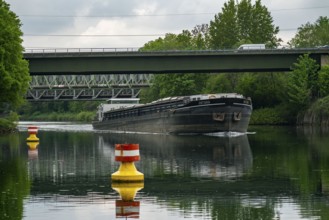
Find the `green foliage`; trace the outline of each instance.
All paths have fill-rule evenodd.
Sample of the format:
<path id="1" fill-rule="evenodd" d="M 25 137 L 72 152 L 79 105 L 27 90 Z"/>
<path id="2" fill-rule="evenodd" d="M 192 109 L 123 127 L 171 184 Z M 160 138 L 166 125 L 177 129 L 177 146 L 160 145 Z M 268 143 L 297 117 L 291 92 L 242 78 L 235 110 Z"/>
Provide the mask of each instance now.
<path id="1" fill-rule="evenodd" d="M 78 113 L 78 114 L 70 112 L 62 113 L 64 112 L 50 112 L 46 113 L 36 112 L 33 114 L 29 115 L 25 115 L 21 116 L 22 121 L 23 120 L 40 121 L 79 121 L 90 122 L 94 119 L 95 115 L 95 111 L 85 111 Z"/>
<path id="2" fill-rule="evenodd" d="M 173 50 L 183 50 L 192 49 L 191 41 L 192 37 L 192 36 L 190 32 L 186 30 L 185 30 L 180 34 L 176 35 L 171 33 L 166 33 L 165 38 L 161 38 L 161 37 L 153 41 L 149 41 L 148 43 L 144 44 L 143 48 L 140 49 L 140 51 L 152 51 Z"/>
<path id="3" fill-rule="evenodd" d="M 24 98 L 28 88 L 30 79 L 29 75 L 28 64 L 26 60 L 23 60 L 23 56 L 22 38 L 21 40 L 22 33 L 20 29 L 21 24 L 18 18 L 10 9 L 8 4 L 2 0 L 0 0 L 0 95 L 0 114 L 1 118 L 0 123 L 0 132 L 9 132 L 15 130 L 16 125 L 14 121 L 18 119 L 15 114 L 11 112 L 24 102 Z"/>
<path id="4" fill-rule="evenodd" d="M 255 125 L 282 125 L 290 123 L 283 117 L 282 118 L 281 112 L 279 108 L 262 108 L 254 110 L 253 111 L 250 121 L 250 124 Z"/>
<path id="5" fill-rule="evenodd" d="M 82 111 L 84 112 L 80 112 L 77 116 L 77 120 L 79 121 L 83 121 L 87 122 L 88 121 L 92 121 L 95 116 L 95 112 L 90 112 Z"/>
<path id="6" fill-rule="evenodd" d="M 266 7 L 261 4 L 261 0 L 256 0 L 256 1 L 251 11 L 253 20 L 252 18 L 251 30 L 249 36 L 250 41 L 254 42 L 255 43 L 262 43 L 260 42 L 266 43 L 267 46 L 271 48 L 278 46 L 282 40 L 277 38 L 276 36 L 279 32 L 279 27 L 274 26 L 273 22 L 273 18 L 272 18 L 270 13 Z M 251 25 L 249 24 L 245 24 L 249 26 Z M 240 39 L 244 39 L 246 38 L 242 38 Z M 250 2 L 250 0 L 247 1 Z"/>
<path id="7" fill-rule="evenodd" d="M 243 0 L 236 4 L 234 0 L 229 0 L 223 7 L 221 12 L 216 15 L 213 21 L 210 21 L 209 34 L 209 44 L 211 49 L 229 49 L 238 47 L 239 44 L 244 43 L 266 43 L 268 47 L 276 47 L 282 40 L 277 38 L 276 35 L 279 31 L 279 28 L 273 25 L 273 19 L 266 7 L 262 5 L 260 0 L 257 0 L 253 6 L 250 0 Z"/>
<path id="8" fill-rule="evenodd" d="M 35 113 L 36 112 L 46 113 L 51 112 L 67 112 L 78 113 L 82 111 L 94 111 L 100 103 L 100 101 L 56 101 L 51 102 L 28 102 L 23 105 L 19 110 L 20 115 L 30 115 Z"/>
<path id="9" fill-rule="evenodd" d="M 305 112 L 306 113 L 301 114 L 298 122 L 301 124 L 323 125 L 328 126 L 329 124 L 329 96 L 319 99 L 312 104 Z"/>
<path id="10" fill-rule="evenodd" d="M 324 97 L 329 95 L 329 66 L 322 66 L 321 70 L 319 72 L 319 85 L 320 93 L 320 97 Z"/>
<path id="11" fill-rule="evenodd" d="M 193 30 L 191 31 L 192 35 L 192 43 L 191 41 L 192 46 L 194 49 L 203 50 L 209 48 L 208 42 L 209 32 L 209 25 L 207 24 L 201 24 L 203 25 L 199 25 L 195 26 Z"/>
<path id="12" fill-rule="evenodd" d="M 316 112 L 320 113 L 325 116 L 328 117 L 329 117 L 329 96 L 327 96 L 323 98 L 318 100 L 312 105 L 310 109 L 315 111 Z"/>
<path id="13" fill-rule="evenodd" d="M 226 4 L 225 2 L 221 12 L 215 15 L 214 21 L 210 21 L 209 33 L 210 47 L 213 49 L 231 49 L 239 40 L 239 31 L 237 17 L 237 8 L 234 0 L 229 0 Z"/>
<path id="14" fill-rule="evenodd" d="M 28 65 L 27 61 L 23 59 L 23 48 L 21 44 L 23 39 L 21 39 L 22 33 L 20 29 L 21 24 L 18 18 L 10 9 L 8 4 L 2 0 L 0 0 L 0 94 L 2 94 L 0 97 L 0 107 L 3 111 L 4 105 L 8 109 L 14 109 L 23 103 L 25 94 L 26 94 L 29 84 L 30 79 L 29 74 Z"/>
<path id="15" fill-rule="evenodd" d="M 210 93 L 220 93 L 235 92 L 243 94 L 248 97 L 252 97 L 254 107 L 257 108 L 272 107 L 278 105 L 282 100 L 283 93 L 282 86 L 284 84 L 286 77 L 285 73 L 228 73 L 226 74 L 211 74 L 208 79 L 206 88 L 203 92 Z"/>
<path id="16" fill-rule="evenodd" d="M 254 109 L 255 108 L 273 107 L 279 104 L 282 100 L 283 92 L 281 88 L 284 83 L 286 77 L 284 73 L 243 73 L 240 77 L 236 92 L 237 91 L 249 97 L 252 97 Z"/>
<path id="17" fill-rule="evenodd" d="M 234 91 L 236 85 L 234 78 L 238 78 L 237 74 L 211 74 L 208 79 L 207 82 L 205 90 L 205 93 L 221 93 L 219 92 L 225 93 L 229 93 Z"/>
<path id="18" fill-rule="evenodd" d="M 22 120 L 33 120 L 40 121 L 44 120 L 49 121 L 90 121 L 94 118 L 96 109 L 100 102 L 92 101 L 62 101 L 58 102 L 45 102 L 31 103 L 27 103 L 20 108 L 19 111 Z"/>
<path id="19" fill-rule="evenodd" d="M 320 46 L 325 45 L 329 45 L 329 18 L 327 17 L 320 16 L 314 24 L 309 23 L 309 22 L 302 26 L 298 28 L 298 31 L 294 38 L 288 43 L 293 47 L 303 48 Z"/>
<path id="20" fill-rule="evenodd" d="M 167 33 L 164 38 L 160 38 L 147 42 L 139 51 L 152 51 L 175 50 L 200 50 L 208 48 L 208 43 L 207 41 L 209 29 L 207 24 L 201 24 L 203 25 L 198 25 L 194 27 L 194 28 L 191 32 L 187 30 L 183 30 L 182 33 L 178 34 Z"/>
<path id="21" fill-rule="evenodd" d="M 287 87 L 287 100 L 291 106 L 293 111 L 299 111 L 304 109 L 308 107 L 313 100 L 318 97 L 319 91 L 318 76 L 317 72 L 319 68 L 315 61 L 306 54 L 298 58 L 298 62 L 294 64 L 293 70 L 294 71 L 288 74 Z"/>
<path id="22" fill-rule="evenodd" d="M 0 118 L 0 134 L 3 133 L 7 133 L 8 131 L 12 131 L 16 130 L 16 121 L 18 121 L 18 115 L 14 112 L 9 112 L 11 113 L 7 115 Z"/>
<path id="23" fill-rule="evenodd" d="M 201 92 L 205 85 L 209 74 L 159 74 L 161 75 L 156 75 L 154 79 L 153 84 L 150 89 L 143 92 L 140 98 L 144 101 L 151 101 L 160 98 L 168 97 L 173 96 L 179 96 L 195 94 L 201 93 Z"/>

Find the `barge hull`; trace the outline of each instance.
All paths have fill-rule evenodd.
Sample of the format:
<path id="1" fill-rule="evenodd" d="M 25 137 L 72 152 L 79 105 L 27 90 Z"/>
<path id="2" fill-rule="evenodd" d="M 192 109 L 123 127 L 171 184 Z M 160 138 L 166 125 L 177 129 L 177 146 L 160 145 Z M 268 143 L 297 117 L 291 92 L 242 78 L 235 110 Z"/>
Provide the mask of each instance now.
<path id="1" fill-rule="evenodd" d="M 238 104 L 234 105 L 222 105 L 204 106 L 190 107 L 166 111 L 142 116 L 98 122 L 93 122 L 94 129 L 130 132 L 165 133 L 179 134 L 190 133 L 203 133 L 226 132 L 237 132 L 246 133 L 248 127 L 252 109 L 253 108 L 249 105 Z"/>

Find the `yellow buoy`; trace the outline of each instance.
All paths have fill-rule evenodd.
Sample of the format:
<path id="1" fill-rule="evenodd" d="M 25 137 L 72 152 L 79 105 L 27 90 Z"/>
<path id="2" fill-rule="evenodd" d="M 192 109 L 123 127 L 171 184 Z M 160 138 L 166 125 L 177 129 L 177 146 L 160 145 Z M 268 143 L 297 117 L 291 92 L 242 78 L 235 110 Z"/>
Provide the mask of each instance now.
<path id="1" fill-rule="evenodd" d="M 139 152 L 139 144 L 116 144 L 115 147 L 115 160 L 121 162 L 120 166 L 118 171 L 112 174 L 112 181 L 115 182 L 143 182 L 144 180 L 144 174 L 138 171 L 137 170 L 135 166 L 134 161 L 138 161 L 140 159 Z"/>
<path id="2" fill-rule="evenodd" d="M 38 127 L 34 126 L 29 126 L 28 128 L 29 138 L 28 136 L 27 141 L 32 142 L 38 142 L 39 140 L 39 139 L 36 135 L 38 131 Z"/>

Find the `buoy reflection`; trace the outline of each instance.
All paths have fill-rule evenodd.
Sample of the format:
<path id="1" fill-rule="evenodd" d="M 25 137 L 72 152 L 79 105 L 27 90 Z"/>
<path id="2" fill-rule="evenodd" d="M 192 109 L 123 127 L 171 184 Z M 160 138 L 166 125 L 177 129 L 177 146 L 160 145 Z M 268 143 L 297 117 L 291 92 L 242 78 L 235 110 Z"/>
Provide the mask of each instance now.
<path id="1" fill-rule="evenodd" d="M 112 189 L 113 189 L 117 192 L 118 192 L 121 198 L 120 200 L 116 200 L 115 207 L 116 205 L 116 218 L 139 218 L 140 214 L 140 201 L 135 201 L 134 199 L 136 195 L 139 190 L 143 189 L 145 183 L 141 182 L 119 183 L 115 182 L 117 183 L 112 183 Z"/>

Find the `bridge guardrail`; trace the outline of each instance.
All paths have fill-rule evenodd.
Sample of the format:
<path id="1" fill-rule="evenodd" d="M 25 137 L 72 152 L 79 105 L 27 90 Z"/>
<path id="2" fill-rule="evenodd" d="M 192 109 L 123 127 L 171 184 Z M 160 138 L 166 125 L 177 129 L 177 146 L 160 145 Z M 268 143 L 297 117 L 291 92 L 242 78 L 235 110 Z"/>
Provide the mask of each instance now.
<path id="1" fill-rule="evenodd" d="M 120 52 L 136 52 L 140 49 L 137 47 L 134 47 L 130 48 L 25 48 L 25 49 L 24 53 L 33 54 L 50 54 L 58 53 L 63 54 L 68 53 L 66 54 L 77 53 L 104 53 L 115 52 L 113 53 Z"/>

